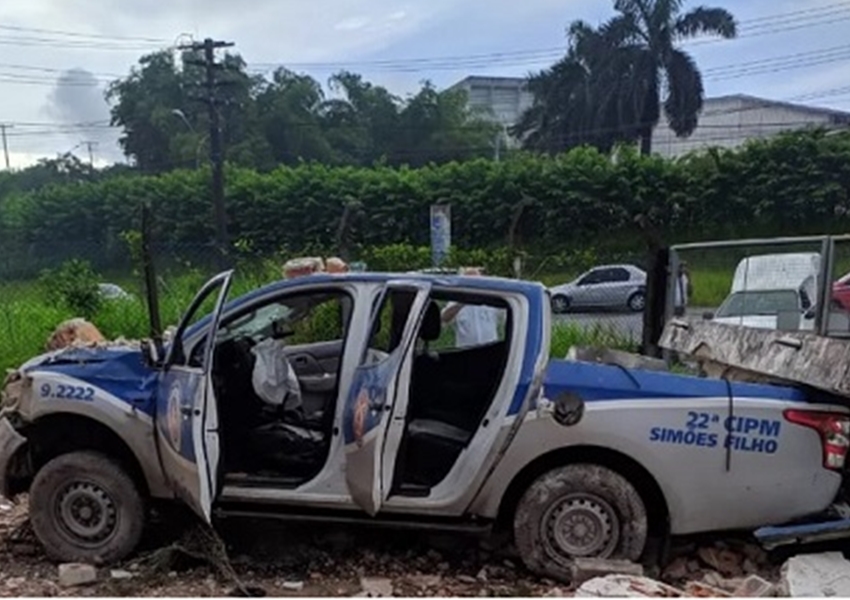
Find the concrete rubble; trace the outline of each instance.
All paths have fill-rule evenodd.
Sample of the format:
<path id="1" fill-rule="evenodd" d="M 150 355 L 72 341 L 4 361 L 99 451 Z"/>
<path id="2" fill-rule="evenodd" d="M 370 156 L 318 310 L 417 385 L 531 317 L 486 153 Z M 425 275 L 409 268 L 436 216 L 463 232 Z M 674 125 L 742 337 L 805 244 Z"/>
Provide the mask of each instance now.
<path id="1" fill-rule="evenodd" d="M 92 565 L 81 563 L 65 563 L 58 566 L 58 578 L 60 586 L 65 587 L 73 587 L 90 584 L 97 580 L 97 571 Z"/>
<path id="2" fill-rule="evenodd" d="M 644 576 L 644 570 L 642 565 L 630 561 L 622 560 L 610 560 L 594 558 L 576 558 L 573 563 L 571 571 L 571 581 L 573 585 L 580 585 L 586 581 L 602 576 L 618 574 L 619 575 L 625 575 Z"/>
<path id="3" fill-rule="evenodd" d="M 826 552 L 826 553 L 798 555 L 789 559 L 783 566 L 781 570 L 781 579 L 779 585 L 779 593 L 784 596 L 797 597 L 850 597 L 850 562 L 839 552 Z"/>
<path id="4" fill-rule="evenodd" d="M 575 597 L 672 597 L 682 597 L 686 594 L 676 588 L 644 576 L 613 574 L 588 580 L 581 585 L 575 592 Z"/>
<path id="5" fill-rule="evenodd" d="M 122 580 L 129 579 L 133 578 L 134 574 L 126 570 L 120 569 L 114 569 L 110 571 L 110 578 L 114 580 Z"/>
<path id="6" fill-rule="evenodd" d="M 394 591 L 393 582 L 390 578 L 370 577 L 363 577 L 360 581 L 362 592 L 357 596 L 370 597 L 392 597 Z"/>
<path id="7" fill-rule="evenodd" d="M 84 319 L 80 318 L 74 318 L 66 321 L 57 326 L 46 342 L 45 347 L 47 351 L 53 351 L 76 345 L 89 345 L 105 343 L 107 340 L 95 325 Z"/>

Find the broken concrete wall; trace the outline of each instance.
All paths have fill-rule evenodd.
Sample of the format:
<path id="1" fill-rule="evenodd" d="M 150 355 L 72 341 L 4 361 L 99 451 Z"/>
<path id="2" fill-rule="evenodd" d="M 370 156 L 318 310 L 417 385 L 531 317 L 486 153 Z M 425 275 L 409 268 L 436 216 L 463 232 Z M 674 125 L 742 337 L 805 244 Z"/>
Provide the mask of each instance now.
<path id="1" fill-rule="evenodd" d="M 675 319 L 667 324 L 660 342 L 661 347 L 696 359 L 708 376 L 760 381 L 771 381 L 807 385 L 839 396 L 850 396 L 850 341 L 819 336 L 809 333 L 779 331 L 726 325 L 709 321 Z"/>

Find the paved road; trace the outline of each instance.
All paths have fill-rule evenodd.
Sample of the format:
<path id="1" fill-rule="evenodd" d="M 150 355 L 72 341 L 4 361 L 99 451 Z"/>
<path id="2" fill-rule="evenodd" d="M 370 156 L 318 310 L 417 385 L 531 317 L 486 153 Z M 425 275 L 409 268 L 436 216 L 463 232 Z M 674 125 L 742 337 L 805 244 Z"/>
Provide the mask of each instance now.
<path id="1" fill-rule="evenodd" d="M 638 341 L 642 338 L 643 325 L 642 320 L 644 316 L 640 313 L 596 312 L 598 313 L 573 313 L 554 315 L 555 322 L 574 323 L 588 329 L 598 326 L 604 327 L 606 330 L 610 328 L 625 337 Z M 695 308 L 687 310 L 688 316 L 701 316 L 706 309 Z"/>

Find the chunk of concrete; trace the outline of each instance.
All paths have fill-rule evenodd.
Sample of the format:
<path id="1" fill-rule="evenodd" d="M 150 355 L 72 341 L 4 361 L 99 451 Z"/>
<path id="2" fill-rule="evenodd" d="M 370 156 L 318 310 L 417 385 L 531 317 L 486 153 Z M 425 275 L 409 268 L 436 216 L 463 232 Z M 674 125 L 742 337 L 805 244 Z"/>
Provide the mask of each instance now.
<path id="1" fill-rule="evenodd" d="M 782 567 L 779 591 L 781 595 L 793 597 L 850 597 L 850 561 L 846 560 L 840 552 L 827 552 L 825 553 L 801 555 L 790 558 Z"/>
<path id="2" fill-rule="evenodd" d="M 731 597 L 730 593 L 717 587 L 712 586 L 702 582 L 696 581 L 691 581 L 686 584 L 684 592 L 689 597 L 694 598 L 698 598 L 702 597 L 707 598 L 720 598 Z"/>
<path id="3" fill-rule="evenodd" d="M 84 585 L 92 583 L 97 580 L 97 571 L 92 565 L 80 563 L 66 563 L 58 566 L 59 584 L 64 587 L 72 587 Z"/>
<path id="4" fill-rule="evenodd" d="M 282 585 L 282 589 L 289 591 L 302 591 L 304 587 L 304 581 L 285 581 Z"/>
<path id="5" fill-rule="evenodd" d="M 408 578 L 408 581 L 414 586 L 421 589 L 427 589 L 439 587 L 442 583 L 442 577 L 439 575 L 413 575 Z"/>
<path id="6" fill-rule="evenodd" d="M 757 598 L 772 597 L 776 591 L 776 586 L 772 583 L 756 575 L 750 575 L 733 591 L 732 596 L 738 598 Z"/>
<path id="7" fill-rule="evenodd" d="M 114 569 L 110 571 L 110 578 L 117 580 L 124 580 L 133 578 L 134 574 L 126 570 L 118 569 Z"/>
<path id="8" fill-rule="evenodd" d="M 685 594 L 676 588 L 649 578 L 641 576 L 614 574 L 589 580 L 582 584 L 575 592 L 575 597 L 603 597 L 608 598 L 615 597 L 619 598 L 626 597 L 681 597 Z"/>
<path id="9" fill-rule="evenodd" d="M 573 585 L 579 585 L 589 580 L 599 577 L 616 574 L 624 575 L 643 576 L 644 572 L 643 566 L 639 564 L 625 560 L 617 560 L 581 557 L 574 559 L 571 568 L 571 581 Z"/>
<path id="10" fill-rule="evenodd" d="M 391 579 L 387 578 L 363 577 L 360 581 L 362 592 L 366 597 L 393 597 L 393 583 Z"/>

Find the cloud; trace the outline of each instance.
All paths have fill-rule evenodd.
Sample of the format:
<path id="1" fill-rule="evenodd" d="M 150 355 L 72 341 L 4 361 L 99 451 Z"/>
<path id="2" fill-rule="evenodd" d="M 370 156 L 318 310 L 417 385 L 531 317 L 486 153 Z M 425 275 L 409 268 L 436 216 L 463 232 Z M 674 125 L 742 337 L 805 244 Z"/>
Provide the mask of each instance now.
<path id="1" fill-rule="evenodd" d="M 339 22 L 333 28 L 339 31 L 352 31 L 361 29 L 370 23 L 370 19 L 366 17 L 353 17 Z"/>
<path id="2" fill-rule="evenodd" d="M 59 76 L 53 89 L 49 95 L 45 111 L 59 126 L 68 128 L 68 141 L 92 141 L 97 143 L 99 155 L 110 160 L 119 160 L 122 155 L 117 145 L 118 131 L 108 127 L 110 117 L 109 108 L 104 96 L 104 88 L 102 82 L 93 74 L 85 69 L 75 68 L 66 71 Z"/>

